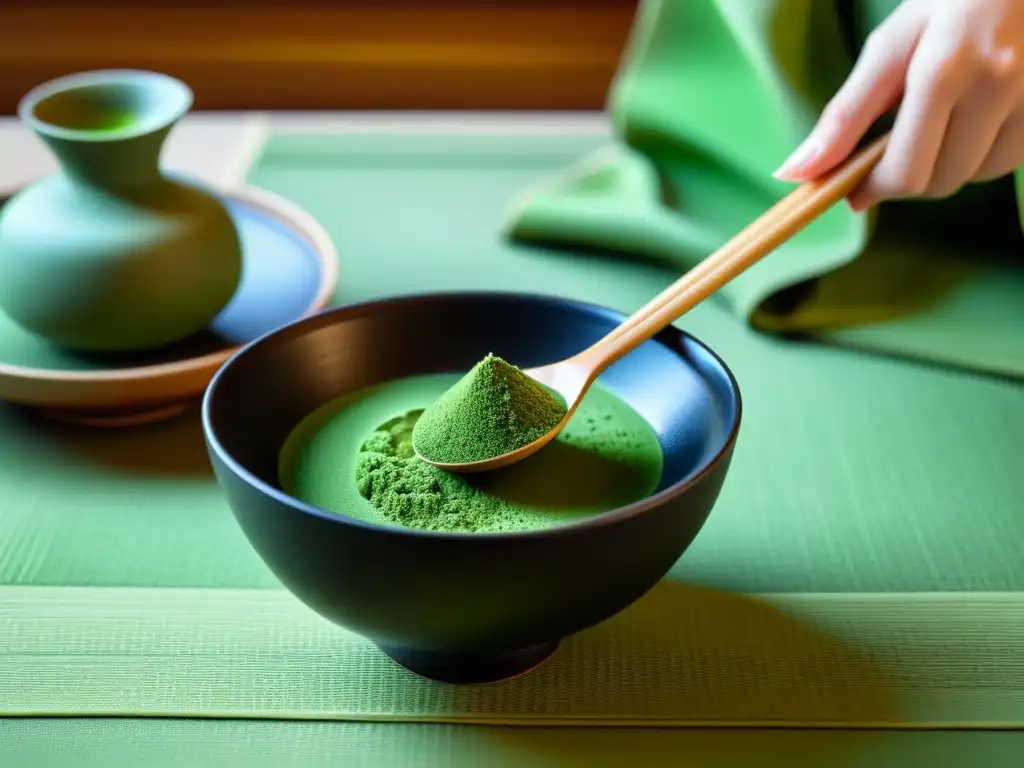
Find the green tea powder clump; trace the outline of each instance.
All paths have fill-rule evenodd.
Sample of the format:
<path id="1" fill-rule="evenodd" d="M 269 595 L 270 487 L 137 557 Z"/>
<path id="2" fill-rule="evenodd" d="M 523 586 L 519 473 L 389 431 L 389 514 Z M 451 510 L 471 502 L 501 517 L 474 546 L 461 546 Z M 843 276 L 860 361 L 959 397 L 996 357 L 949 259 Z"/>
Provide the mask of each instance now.
<path id="1" fill-rule="evenodd" d="M 425 458 L 440 463 L 466 463 L 484 460 L 516 450 L 543 436 L 556 426 L 566 414 L 566 408 L 544 387 L 517 368 L 493 354 L 489 354 L 423 413 L 416 425 L 413 438 L 416 451 Z"/>
<path id="2" fill-rule="evenodd" d="M 473 532 L 523 530 L 531 527 L 531 516 L 471 486 L 462 478 L 429 465 L 416 457 L 411 444 L 413 428 L 420 413 L 410 412 L 385 424 L 366 439 L 358 454 L 355 474 L 358 491 L 390 522 L 417 529 L 454 532 Z"/>

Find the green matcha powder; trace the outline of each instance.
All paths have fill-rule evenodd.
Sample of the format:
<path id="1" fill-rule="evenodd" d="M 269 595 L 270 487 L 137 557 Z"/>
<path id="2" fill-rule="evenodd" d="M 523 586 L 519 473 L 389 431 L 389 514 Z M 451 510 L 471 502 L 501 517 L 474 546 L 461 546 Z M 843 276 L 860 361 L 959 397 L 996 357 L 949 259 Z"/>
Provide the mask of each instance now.
<path id="1" fill-rule="evenodd" d="M 421 461 L 412 450 L 412 435 L 425 414 L 421 409 L 459 383 L 457 375 L 437 374 L 392 381 L 336 400 L 307 417 L 290 436 L 281 455 L 282 487 L 289 493 L 320 508 L 373 523 L 383 523 L 439 532 L 499 532 L 548 528 L 632 503 L 651 494 L 661 479 L 662 450 L 656 434 L 641 416 L 599 385 L 587 394 L 571 421 L 555 440 L 531 457 L 503 469 L 470 475 L 450 474 Z"/>
<path id="2" fill-rule="evenodd" d="M 489 354 L 423 413 L 416 425 L 413 436 L 413 443 L 419 455 L 431 461 L 448 464 L 475 462 L 502 455 L 518 449 L 544 436 L 563 419 L 567 410 L 545 387 L 499 357 Z"/>
<path id="3" fill-rule="evenodd" d="M 534 521 L 513 506 L 472 486 L 461 477 L 436 468 L 416 457 L 412 447 L 412 434 L 421 412 L 413 411 L 384 425 L 364 442 L 357 457 L 355 476 L 358 491 L 389 521 L 413 528 L 436 531 L 465 532 L 520 530 L 536 527 Z"/>

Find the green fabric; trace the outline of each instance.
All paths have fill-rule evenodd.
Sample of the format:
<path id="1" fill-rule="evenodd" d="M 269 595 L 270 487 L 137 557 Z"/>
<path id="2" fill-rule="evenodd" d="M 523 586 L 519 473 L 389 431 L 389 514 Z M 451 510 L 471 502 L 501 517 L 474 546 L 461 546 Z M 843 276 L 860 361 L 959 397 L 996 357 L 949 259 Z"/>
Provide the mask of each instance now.
<path id="1" fill-rule="evenodd" d="M 513 240 L 606 251 L 666 263 L 683 272 L 731 237 L 793 188 L 770 175 L 808 133 L 823 106 L 845 79 L 864 36 L 898 4 L 893 0 L 690 0 L 686 2 L 642 1 L 631 40 L 608 101 L 618 140 L 552 174 L 540 176 L 515 195 L 504 227 Z M 948 202 L 887 204 L 878 216 L 855 215 L 842 203 L 720 291 L 735 313 L 763 331 L 813 333 L 824 339 L 991 372 L 1024 377 L 1024 275 L 1019 258 L 1024 247 L 1010 178 L 967 190 Z M 1000 223 L 984 233 L 975 230 L 978 210 Z M 906 316 L 915 313 L 915 331 L 908 331 Z M 963 316 L 965 305 L 984 310 Z M 994 259 L 1002 262 L 994 273 L 987 265 Z"/>
<path id="2" fill-rule="evenodd" d="M 906 768 L 917 765 L 932 768 L 959 768 L 974 764 L 990 768 L 1018 768 L 1024 748 L 1024 732 L 792 730 L 564 728 L 493 727 L 367 723 L 330 723 L 120 719 L 98 720 L 35 720 L 10 721 L 0 726 L 0 765 L 12 768 L 244 768 L 546 768 L 674 768 L 684 765 L 741 768 L 785 766 L 789 768 Z"/>
<path id="3" fill-rule="evenodd" d="M 1024 593 L 904 595 L 764 595 L 754 599 L 685 586 L 669 580 L 612 620 L 567 640 L 555 656 L 531 674 L 496 685 L 452 687 L 412 677 L 363 640 L 324 621 L 284 591 L 135 589 L 0 588 L 0 714 L 11 716 L 144 716 L 436 722 L 537 725 L 925 727 L 1024 728 Z"/>

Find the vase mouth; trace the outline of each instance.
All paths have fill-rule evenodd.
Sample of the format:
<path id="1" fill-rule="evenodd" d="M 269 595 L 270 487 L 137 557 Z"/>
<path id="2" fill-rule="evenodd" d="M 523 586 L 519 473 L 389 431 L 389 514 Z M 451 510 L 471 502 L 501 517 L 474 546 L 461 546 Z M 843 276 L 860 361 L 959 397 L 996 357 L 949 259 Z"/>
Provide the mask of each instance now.
<path id="1" fill-rule="evenodd" d="M 18 107 L 18 115 L 23 122 L 38 134 L 54 138 L 81 141 L 108 141 L 133 138 L 169 128 L 188 112 L 193 102 L 193 93 L 185 83 L 168 75 L 141 70 L 98 70 L 69 75 L 52 80 L 35 87 L 24 96 Z"/>

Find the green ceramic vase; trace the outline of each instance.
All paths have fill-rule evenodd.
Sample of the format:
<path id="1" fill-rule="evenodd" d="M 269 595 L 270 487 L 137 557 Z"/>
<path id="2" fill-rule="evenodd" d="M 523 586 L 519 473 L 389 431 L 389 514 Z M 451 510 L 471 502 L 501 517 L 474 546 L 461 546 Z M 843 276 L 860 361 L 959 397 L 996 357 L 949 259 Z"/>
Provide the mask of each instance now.
<path id="1" fill-rule="evenodd" d="M 218 197 L 187 181 L 166 176 L 160 169 L 161 148 L 174 125 L 192 106 L 192 93 L 184 83 L 162 74 L 129 70 L 106 70 L 71 75 L 38 86 L 22 99 L 18 115 L 55 153 L 62 170 L 23 189 L 0 209 L 0 308 L 23 327 L 59 345 L 83 351 L 129 351 L 158 348 L 199 332 L 225 307 L 237 289 L 242 273 L 241 243 L 234 224 Z"/>

